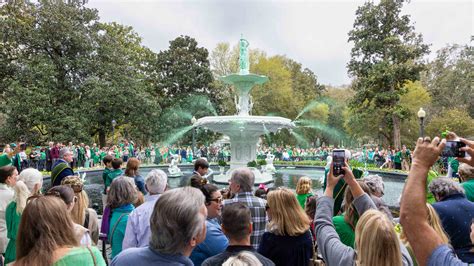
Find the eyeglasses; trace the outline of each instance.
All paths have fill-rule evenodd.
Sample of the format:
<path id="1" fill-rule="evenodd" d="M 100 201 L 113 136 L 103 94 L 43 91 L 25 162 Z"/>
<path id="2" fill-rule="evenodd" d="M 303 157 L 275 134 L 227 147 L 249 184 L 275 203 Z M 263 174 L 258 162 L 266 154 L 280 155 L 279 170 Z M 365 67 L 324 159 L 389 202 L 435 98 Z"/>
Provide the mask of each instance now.
<path id="1" fill-rule="evenodd" d="M 217 198 L 208 200 L 211 201 L 218 203 L 218 204 L 222 202 L 223 198 L 221 197 L 219 197 Z"/>
<path id="2" fill-rule="evenodd" d="M 270 208 L 267 202 L 265 205 L 265 209 L 267 212 L 269 208 Z"/>

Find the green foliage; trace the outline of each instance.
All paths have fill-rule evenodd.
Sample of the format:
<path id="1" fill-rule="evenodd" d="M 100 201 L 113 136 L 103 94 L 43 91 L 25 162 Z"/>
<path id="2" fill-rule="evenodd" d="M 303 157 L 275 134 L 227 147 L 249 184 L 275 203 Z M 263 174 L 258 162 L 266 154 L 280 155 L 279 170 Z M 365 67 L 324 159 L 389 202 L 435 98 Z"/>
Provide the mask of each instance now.
<path id="1" fill-rule="evenodd" d="M 227 165 L 227 163 L 223 160 L 219 160 L 218 162 L 218 166 L 222 167 L 226 167 Z"/>
<path id="2" fill-rule="evenodd" d="M 470 137 L 474 136 L 474 120 L 465 109 L 455 108 L 451 109 L 448 109 L 441 113 L 433 117 L 426 127 L 426 131 L 428 136 L 439 136 L 446 130 L 456 132 L 457 135 L 461 136 Z"/>
<path id="3" fill-rule="evenodd" d="M 265 160 L 266 159 L 261 159 L 257 161 L 258 165 L 261 166 L 266 165 L 267 164 Z"/>
<path id="4" fill-rule="evenodd" d="M 394 134 L 392 142 L 396 146 L 400 146 L 400 121 L 406 117 L 406 111 L 400 104 L 400 96 L 405 93 L 403 87 L 407 81 L 416 81 L 419 77 L 419 72 L 423 69 L 422 56 L 428 53 L 428 46 L 422 43 L 422 36 L 414 33 L 414 28 L 410 23 L 409 15 L 400 15 L 404 0 L 383 0 L 377 5 L 369 1 L 357 9 L 354 29 L 349 32 L 349 41 L 355 42 L 351 52 L 351 59 L 348 65 L 349 74 L 356 78 L 351 86 L 356 93 L 351 102 L 351 108 L 356 112 L 377 110 L 379 116 L 390 119 Z"/>
<path id="5" fill-rule="evenodd" d="M 455 45 L 449 45 L 437 51 L 437 55 L 436 59 L 428 64 L 428 68 L 422 77 L 423 84 L 426 86 L 433 99 L 433 108 L 429 111 L 436 114 L 444 112 L 446 108 L 459 108 L 467 110 L 470 116 L 474 118 L 474 89 L 473 85 L 474 81 L 474 55 L 472 46 L 468 45 L 463 46 L 454 44 Z"/>
<path id="6" fill-rule="evenodd" d="M 253 168 L 257 167 L 257 163 L 254 159 L 254 161 L 250 161 L 247 163 L 247 167 L 255 167 Z"/>

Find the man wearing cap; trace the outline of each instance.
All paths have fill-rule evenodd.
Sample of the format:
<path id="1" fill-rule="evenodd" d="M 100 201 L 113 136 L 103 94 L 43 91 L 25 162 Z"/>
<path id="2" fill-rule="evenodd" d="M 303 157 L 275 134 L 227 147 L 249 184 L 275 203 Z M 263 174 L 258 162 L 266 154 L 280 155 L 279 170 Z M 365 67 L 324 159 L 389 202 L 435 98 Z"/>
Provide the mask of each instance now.
<path id="1" fill-rule="evenodd" d="M 52 186 L 62 185 L 61 184 L 62 179 L 68 176 L 74 175 L 74 173 L 70 165 L 73 159 L 73 152 L 68 148 L 66 147 L 59 150 L 59 158 L 56 162 L 51 173 L 51 182 Z"/>

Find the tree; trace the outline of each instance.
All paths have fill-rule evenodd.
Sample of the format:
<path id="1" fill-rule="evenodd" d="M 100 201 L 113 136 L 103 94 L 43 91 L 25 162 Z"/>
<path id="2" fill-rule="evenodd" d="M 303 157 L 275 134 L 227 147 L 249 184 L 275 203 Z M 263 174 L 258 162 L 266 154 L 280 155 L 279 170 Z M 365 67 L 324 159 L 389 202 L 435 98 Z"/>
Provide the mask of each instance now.
<path id="1" fill-rule="evenodd" d="M 105 146 L 105 137 L 111 130 L 111 121 L 115 120 L 125 137 L 137 138 L 142 143 L 147 143 L 158 129 L 160 112 L 159 99 L 152 96 L 151 92 L 153 82 L 150 81 L 151 70 L 149 66 L 156 58 L 155 54 L 141 44 L 141 38 L 134 32 L 132 28 L 115 23 L 106 24 L 100 23 L 97 27 L 96 34 L 92 35 L 97 43 L 97 47 L 89 65 L 90 76 L 84 83 L 83 93 L 81 98 L 83 102 L 83 112 L 88 119 L 88 127 L 92 136 L 98 134 L 100 144 Z"/>
<path id="2" fill-rule="evenodd" d="M 457 108 L 466 109 L 471 117 L 474 117 L 474 88 L 472 84 L 474 83 L 474 65 L 473 50 L 472 46 L 468 45 L 463 46 L 454 44 L 443 48 L 438 51 L 436 59 L 428 64 L 428 68 L 422 77 L 422 82 L 427 88 L 433 99 L 433 107 L 430 111 L 435 114 L 443 112 L 447 109 L 455 107 Z"/>
<path id="3" fill-rule="evenodd" d="M 170 42 L 169 49 L 159 52 L 154 66 L 154 70 L 156 74 L 154 90 L 154 94 L 163 99 L 161 102 L 163 112 L 160 118 L 160 128 L 158 136 L 162 139 L 167 139 L 182 128 L 189 127 L 190 123 L 190 117 L 194 116 L 198 118 L 205 115 L 216 115 L 221 103 L 226 96 L 214 82 L 213 76 L 210 67 L 207 48 L 199 47 L 196 40 L 188 36 L 180 36 Z M 201 106 L 198 108 L 190 107 L 197 105 Z M 170 118 L 178 116 L 180 118 L 172 119 Z M 209 104 L 213 108 L 208 108 Z"/>
<path id="4" fill-rule="evenodd" d="M 160 109 L 157 98 L 151 95 L 152 73 L 149 63 L 155 61 L 155 54 L 141 45 L 141 39 L 132 29 L 115 23 L 107 24 L 99 23 L 97 10 L 85 8 L 79 1 L 58 2 L 42 1 L 35 4 L 12 1 L 1 8 L 2 42 L 0 56 L 4 59 L 0 73 L 2 96 L 2 110 L 6 117 L 5 128 L 1 133 L 4 140 L 9 140 L 21 138 L 28 141 L 41 142 L 48 140 L 60 141 L 89 142 L 97 135 L 101 146 L 105 145 L 106 134 L 110 132 L 112 118 L 117 121 L 121 129 L 142 142 L 148 141 L 158 126 L 158 120 Z"/>
<path id="5" fill-rule="evenodd" d="M 443 131 L 449 130 L 455 132 L 460 136 L 470 137 L 474 136 L 474 120 L 468 113 L 465 109 L 456 108 L 452 108 L 440 113 L 431 119 L 426 128 L 427 135 L 432 136 L 440 136 Z"/>
<path id="6" fill-rule="evenodd" d="M 77 115 L 81 109 L 77 101 L 81 94 L 81 86 L 88 74 L 85 70 L 93 45 L 89 33 L 97 24 L 98 16 L 96 10 L 84 8 L 81 4 L 74 1 L 66 4 L 61 1 L 54 3 L 46 1 L 36 4 L 20 1 L 13 1 L 1 7 L 1 23 L 2 27 L 1 36 L 2 41 L 1 54 L 6 71 L 2 71 L 1 75 L 3 97 L 2 101 L 9 104 L 2 104 L 2 111 L 7 115 L 6 126 L 2 133 L 4 139 L 17 139 L 22 137 L 29 141 L 39 138 L 38 132 L 52 139 L 64 141 L 73 138 L 77 140 L 89 140 L 90 138 L 84 128 L 83 118 Z"/>
<path id="7" fill-rule="evenodd" d="M 400 97 L 400 104 L 404 110 L 408 111 L 406 117 L 402 122 L 401 133 L 402 138 L 401 139 L 403 144 L 413 143 L 413 140 L 417 139 L 419 135 L 419 126 L 420 128 L 419 119 L 417 116 L 417 113 L 421 107 L 425 109 L 431 105 L 431 96 L 425 88 L 419 81 L 413 82 L 410 81 L 405 84 L 404 88 L 407 92 Z"/>
<path id="8" fill-rule="evenodd" d="M 400 147 L 400 133 L 401 121 L 406 117 L 406 111 L 400 104 L 400 96 L 406 92 L 403 88 L 407 81 L 414 81 L 419 79 L 419 73 L 423 69 L 422 56 L 429 52 L 428 46 L 422 43 L 422 36 L 415 33 L 414 28 L 410 23 L 409 16 L 400 14 L 404 0 L 381 0 L 378 6 L 369 1 L 357 9 L 354 29 L 349 32 L 349 41 L 355 42 L 351 52 L 351 59 L 347 66 L 349 74 L 355 78 L 352 87 L 356 93 L 351 102 L 350 106 L 354 111 L 367 109 L 376 111 L 378 116 L 382 116 L 391 122 L 392 134 L 392 142 L 396 147 Z"/>

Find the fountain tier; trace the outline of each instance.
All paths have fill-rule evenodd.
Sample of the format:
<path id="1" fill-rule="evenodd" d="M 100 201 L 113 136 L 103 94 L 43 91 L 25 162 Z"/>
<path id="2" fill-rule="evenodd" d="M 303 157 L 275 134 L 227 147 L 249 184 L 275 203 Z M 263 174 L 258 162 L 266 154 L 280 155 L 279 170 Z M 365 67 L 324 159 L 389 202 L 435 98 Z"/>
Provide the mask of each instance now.
<path id="1" fill-rule="evenodd" d="M 231 169 L 246 166 L 248 162 L 256 159 L 256 145 L 260 136 L 272 132 L 274 133 L 283 128 L 292 128 L 295 126 L 291 120 L 286 118 L 270 116 L 219 116 L 215 117 L 204 117 L 198 120 L 195 124 L 195 126 L 223 134 L 229 136 L 231 144 Z"/>

